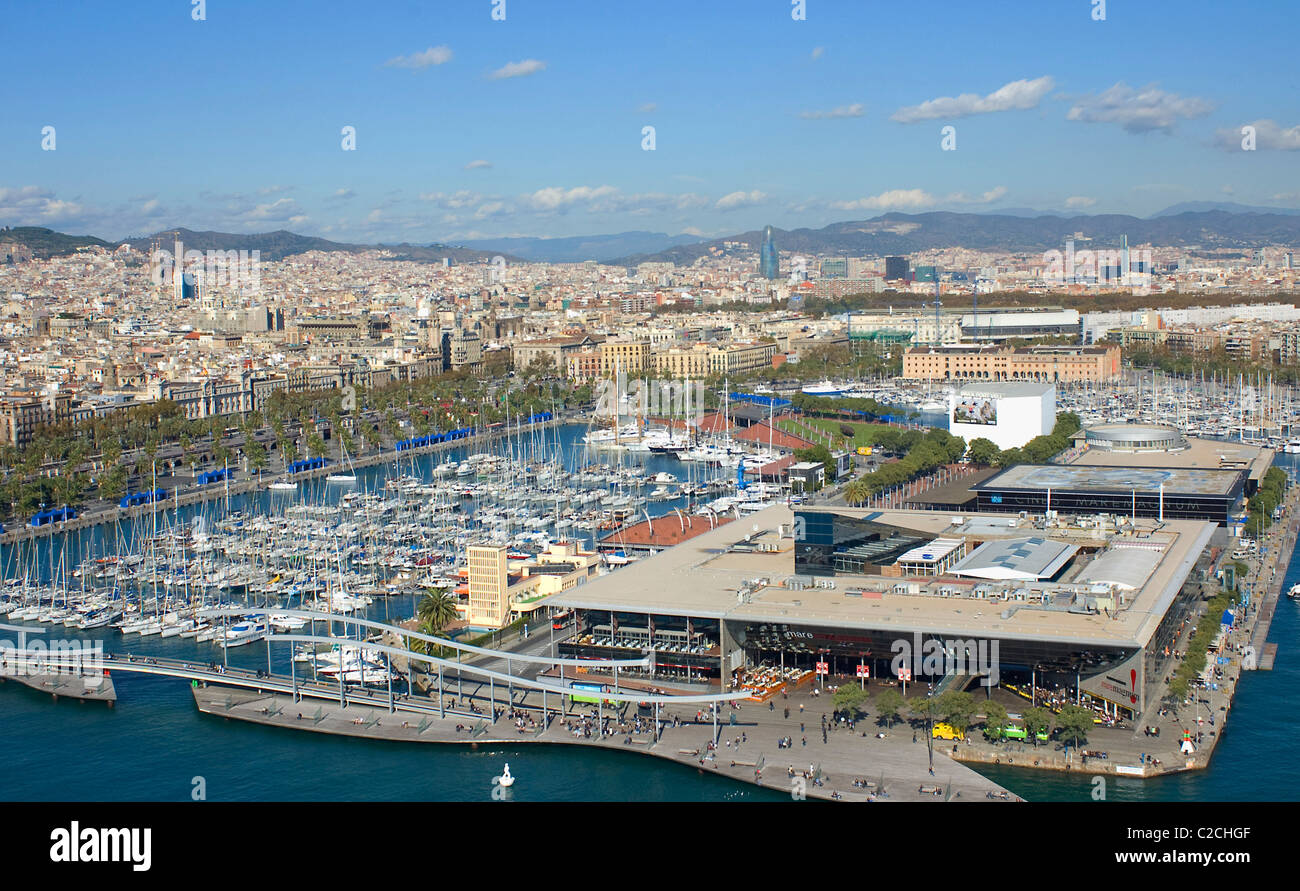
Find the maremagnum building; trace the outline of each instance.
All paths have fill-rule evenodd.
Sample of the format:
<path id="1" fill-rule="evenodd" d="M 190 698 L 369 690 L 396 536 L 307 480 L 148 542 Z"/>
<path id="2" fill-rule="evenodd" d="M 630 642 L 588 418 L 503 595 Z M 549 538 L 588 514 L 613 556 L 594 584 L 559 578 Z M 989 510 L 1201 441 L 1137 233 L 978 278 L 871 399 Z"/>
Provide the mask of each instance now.
<path id="1" fill-rule="evenodd" d="M 774 507 L 717 528 L 547 600 L 549 608 L 576 612 L 577 632 L 558 646 L 561 656 L 616 657 L 652 653 L 655 682 L 721 688 L 750 685 L 755 677 L 805 677 L 815 670 L 850 679 L 864 672 L 878 680 L 901 675 L 936 690 L 979 688 L 979 683 L 1010 685 L 1026 692 L 1036 686 L 1063 687 L 1096 710 L 1132 719 L 1154 703 L 1169 668 L 1173 643 L 1204 597 L 1215 592 L 1212 539 L 1226 535 L 1212 520 L 1101 514 L 1038 516 L 869 509 L 831 506 Z"/>

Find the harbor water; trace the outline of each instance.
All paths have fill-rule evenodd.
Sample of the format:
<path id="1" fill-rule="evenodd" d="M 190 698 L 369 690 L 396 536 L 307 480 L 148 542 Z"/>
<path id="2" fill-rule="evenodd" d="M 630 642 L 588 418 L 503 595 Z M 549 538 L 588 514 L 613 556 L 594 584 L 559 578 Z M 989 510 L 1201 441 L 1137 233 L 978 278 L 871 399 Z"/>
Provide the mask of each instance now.
<path id="1" fill-rule="evenodd" d="M 786 793 L 761 789 L 627 751 L 536 745 L 470 747 L 371 741 L 265 727 L 199 714 L 186 683 L 177 679 L 117 673 L 117 707 L 52 697 L 11 683 L 0 687 L 8 743 L 5 769 L 0 774 L 0 800 L 188 800 L 200 782 L 208 800 L 385 800 L 472 801 L 492 798 L 492 780 L 507 760 L 518 781 L 509 793 L 517 800 L 580 801 L 658 801 L 789 800 Z M 1107 777 L 1107 800 L 1295 801 L 1300 794 L 1300 745 L 1281 705 L 1300 697 L 1300 663 L 1294 646 L 1300 629 L 1300 603 L 1282 598 L 1268 639 L 1280 643 L 1274 671 L 1248 673 L 1241 685 L 1209 770 L 1149 780 Z M 1029 801 L 1088 800 L 1094 796 L 1093 778 L 989 766 L 979 771 Z M 64 637 L 101 637 L 109 651 L 208 662 L 222 660 L 220 648 L 192 640 L 59 630 Z M 365 612 L 378 620 L 411 615 L 414 597 L 407 595 L 376 600 Z M 250 667 L 266 667 L 266 646 L 256 644 L 228 651 L 230 663 Z M 685 479 L 684 466 L 669 458 L 649 457 L 651 471 L 665 470 Z M 1300 550 L 1287 569 L 1283 590 L 1300 581 Z M 388 470 L 378 467 L 357 471 L 373 487 Z M 276 672 L 288 670 L 288 652 L 274 654 Z M 79 550 L 114 533 L 84 531 L 101 539 L 68 545 Z M 571 447 L 578 430 L 561 430 L 562 445 Z M 1293 472 L 1296 456 L 1279 454 L 1279 463 Z M 650 508 L 657 515 L 674 505 L 666 501 Z M 61 548 L 57 538 L 46 547 Z"/>

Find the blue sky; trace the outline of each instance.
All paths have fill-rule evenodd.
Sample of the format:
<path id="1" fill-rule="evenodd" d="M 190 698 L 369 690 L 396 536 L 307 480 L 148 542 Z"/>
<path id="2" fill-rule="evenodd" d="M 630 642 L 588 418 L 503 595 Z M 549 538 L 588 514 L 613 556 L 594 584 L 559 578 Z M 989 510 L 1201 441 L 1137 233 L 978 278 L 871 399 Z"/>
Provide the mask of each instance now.
<path id="1" fill-rule="evenodd" d="M 208 0 L 204 22 L 191 19 L 192 0 L 140 0 L 130 3 L 9 1 L 0 69 L 7 87 L 0 122 L 0 225 L 38 225 L 114 239 L 177 226 L 249 233 L 281 228 L 348 241 L 453 241 L 503 235 L 572 235 L 642 229 L 718 236 L 763 226 L 818 226 L 890 211 L 1037 209 L 1147 215 L 1179 201 L 1212 200 L 1300 208 L 1300 65 L 1295 61 L 1296 8 L 1286 1 L 1108 0 L 1105 21 L 1093 21 L 1094 0 L 1009 0 L 888 3 L 871 0 L 807 0 L 805 21 L 793 21 L 791 0 L 505 0 L 506 21 L 492 20 L 493 0 L 332 2 Z M 1240 127 L 1255 124 L 1257 151 L 1241 151 Z M 341 150 L 342 127 L 356 127 L 356 151 Z M 940 150 L 944 126 L 956 129 L 956 151 Z M 55 127 L 55 150 L 41 150 L 45 126 Z M 655 150 L 642 150 L 645 126 L 655 127 Z"/>

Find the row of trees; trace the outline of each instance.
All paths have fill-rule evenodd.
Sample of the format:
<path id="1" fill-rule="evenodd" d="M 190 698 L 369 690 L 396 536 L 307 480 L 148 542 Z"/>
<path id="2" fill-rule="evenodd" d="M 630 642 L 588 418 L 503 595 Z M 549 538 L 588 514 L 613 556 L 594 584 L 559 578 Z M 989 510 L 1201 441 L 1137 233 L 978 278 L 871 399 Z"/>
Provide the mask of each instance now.
<path id="1" fill-rule="evenodd" d="M 979 295 L 980 306 L 1015 308 L 1052 306 L 1083 311 L 1132 311 L 1153 308 L 1153 297 L 1128 291 L 1067 293 L 1057 292 L 1045 294 L 1014 290 Z M 800 312 L 813 317 L 821 317 L 855 311 L 896 310 L 908 300 L 924 299 L 889 288 L 881 292 L 868 292 L 823 298 L 808 296 L 801 301 Z M 1197 306 L 1215 306 L 1264 303 L 1285 303 L 1300 299 L 1300 295 L 1280 292 L 1258 293 L 1186 291 L 1161 293 L 1158 297 L 1160 308 L 1182 309 Z M 724 311 L 747 313 L 773 312 L 773 305 L 739 301 L 719 306 L 686 307 L 679 305 L 665 305 L 655 312 L 658 316 L 679 313 Z"/>
<path id="2" fill-rule="evenodd" d="M 1223 591 L 1208 602 L 1206 613 L 1202 616 L 1190 637 L 1185 654 L 1168 685 L 1169 698 L 1179 702 L 1186 697 L 1193 684 L 1206 667 L 1208 649 L 1219 632 L 1222 614 L 1232 604 L 1232 593 Z"/>
<path id="3" fill-rule="evenodd" d="M 1249 517 L 1246 528 L 1260 532 L 1271 526 L 1273 510 L 1281 504 L 1284 497 L 1287 480 L 1285 472 L 1277 467 L 1271 467 L 1266 473 L 1254 495 L 1250 500 L 1248 509 Z"/>
<path id="4" fill-rule="evenodd" d="M 1243 360 L 1232 356 L 1222 347 L 1203 353 L 1194 353 L 1171 350 L 1167 345 L 1143 345 L 1124 348 L 1124 359 L 1135 368 L 1156 369 L 1172 374 L 1190 377 L 1213 375 L 1221 379 L 1230 379 L 1239 376 L 1252 381 L 1260 374 L 1270 376 L 1279 383 L 1300 383 L 1300 366 L 1274 364 L 1270 358 L 1258 361 Z"/>
<path id="5" fill-rule="evenodd" d="M 954 437 L 946 431 L 935 428 L 925 432 L 915 431 L 902 431 L 917 438 L 900 460 L 882 465 L 876 470 L 865 473 L 847 486 L 845 492 L 846 499 L 853 504 L 860 504 L 876 494 L 911 481 L 944 465 L 956 462 L 965 454 L 967 447 L 962 437 Z"/>
<path id="6" fill-rule="evenodd" d="M 261 411 L 189 420 L 182 405 L 168 399 L 131 407 L 82 421 L 41 427 L 27 447 L 0 446 L 0 516 L 29 513 L 43 505 L 77 505 L 93 494 L 111 501 L 126 493 L 131 474 L 148 476 L 161 447 L 177 445 L 188 454 L 201 442 L 216 467 L 231 463 L 238 457 L 223 440 L 228 427 L 237 424 L 244 435 L 243 454 L 251 468 L 261 471 L 269 464 L 268 448 L 253 435 L 269 426 L 283 461 L 293 461 L 300 455 L 325 456 L 330 448 L 317 428 L 326 419 L 342 447 L 355 454 L 359 440 L 372 449 L 379 448 L 385 435 L 394 440 L 406 437 L 398 417 L 407 417 L 418 434 L 467 426 L 481 426 L 560 407 L 590 404 L 591 386 L 572 387 L 561 382 L 478 379 L 463 371 L 357 391 L 355 402 L 345 411 L 342 391 L 335 389 L 291 393 L 279 390 L 268 397 Z M 364 421 L 361 413 L 378 412 L 379 422 Z M 134 453 L 134 463 L 121 463 L 126 453 Z"/>
<path id="7" fill-rule="evenodd" d="M 875 714 L 889 726 L 905 718 L 932 726 L 937 720 L 946 723 L 965 735 L 977 722 L 982 726 L 985 738 L 995 743 L 1005 738 L 1005 732 L 1010 720 L 1006 708 L 993 700 L 981 701 L 968 692 L 948 691 L 936 697 L 927 695 L 906 699 L 896 688 L 888 687 L 879 691 L 874 698 Z M 1067 705 L 1058 713 L 1039 707 L 1027 708 L 1020 719 L 1028 738 L 1037 744 L 1039 734 L 1048 735 L 1055 731 L 1063 738 L 1071 738 L 1076 746 L 1087 738 L 1087 733 L 1093 725 L 1093 712 L 1081 706 Z M 835 708 L 856 718 L 865 713 L 871 696 L 868 691 L 851 682 L 839 686 L 832 698 Z"/>
<path id="8" fill-rule="evenodd" d="M 1053 457 L 1069 447 L 1073 436 L 1082 426 L 1078 415 L 1072 412 L 1058 413 L 1052 432 L 1032 439 L 1022 447 L 1002 450 L 989 439 L 981 437 L 971 441 L 968 456 L 972 463 L 983 466 L 996 466 L 1004 468 L 1023 463 L 1038 464 L 1047 463 Z"/>
<path id="9" fill-rule="evenodd" d="M 845 412 L 862 412 L 867 420 L 878 419 L 899 414 L 898 410 L 870 398 L 854 397 L 822 397 L 798 391 L 790 397 L 793 409 L 802 414 L 814 417 L 846 418 Z"/>

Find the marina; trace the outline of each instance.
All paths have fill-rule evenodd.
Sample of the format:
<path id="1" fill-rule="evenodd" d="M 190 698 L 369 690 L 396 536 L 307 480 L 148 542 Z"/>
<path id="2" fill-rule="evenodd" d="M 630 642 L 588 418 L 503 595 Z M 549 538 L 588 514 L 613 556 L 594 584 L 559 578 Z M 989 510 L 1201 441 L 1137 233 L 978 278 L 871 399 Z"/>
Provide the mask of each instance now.
<path id="1" fill-rule="evenodd" d="M 143 683 L 135 675 L 168 675 L 193 681 L 191 709 L 241 722 L 369 739 L 516 747 L 523 741 L 624 748 L 772 789 L 772 765 L 782 757 L 784 721 L 767 724 L 761 709 L 746 701 L 737 715 L 721 708 L 698 720 L 653 726 L 643 708 L 655 695 L 636 692 L 607 718 L 578 709 L 559 686 L 547 691 L 529 685 L 547 682 L 511 671 L 505 651 L 484 654 L 481 669 L 506 662 L 504 673 L 480 675 L 469 694 L 458 677 L 459 709 L 447 708 L 448 688 L 416 694 L 410 663 L 381 640 L 403 634 L 387 621 L 413 614 L 416 600 L 427 590 L 464 590 L 464 549 L 474 542 L 499 544 L 523 560 L 565 537 L 581 537 L 588 546 L 634 519 L 683 512 L 742 517 L 741 502 L 770 503 L 779 490 L 737 485 L 745 474 L 729 475 L 725 463 L 626 448 L 591 447 L 589 426 L 572 425 L 491 451 L 448 451 L 357 469 L 358 486 L 316 479 L 289 496 L 263 491 L 224 503 L 156 508 L 126 523 L 13 546 L 5 551 L 7 584 L 0 601 L 4 618 L 79 636 L 117 635 L 106 660 L 111 680 L 99 690 L 80 689 L 72 674 L 26 684 L 62 698 L 113 701 Z M 1014 796 L 960 764 L 1003 770 L 968 750 L 936 751 L 949 780 L 927 784 L 919 748 L 893 745 L 871 735 L 873 754 L 892 776 L 853 777 L 856 748 L 799 771 L 813 797 L 908 800 Z M 715 750 L 734 725 L 764 745 L 751 746 L 738 760 Z M 1265 639 L 1283 580 L 1278 579 L 1253 626 L 1253 641 Z M 616 572 L 632 558 L 608 551 L 601 572 Z M 137 656 L 139 649 L 184 647 L 183 656 Z M 616 732 L 573 738 L 572 721 L 585 730 L 613 726 Z M 1271 667 L 1277 645 L 1264 643 L 1260 668 Z M 671 694 L 679 710 L 697 691 L 678 689 Z M 1094 763 L 1090 771 L 1115 774 L 1120 762 Z M 1212 745 L 1203 748 L 1195 767 L 1209 770 Z M 795 688 L 792 697 L 817 707 L 806 688 Z M 310 726 L 299 715 L 295 703 L 311 711 Z M 497 719 L 498 707 L 524 720 Z M 1051 758 L 1033 752 L 1043 768 Z"/>

